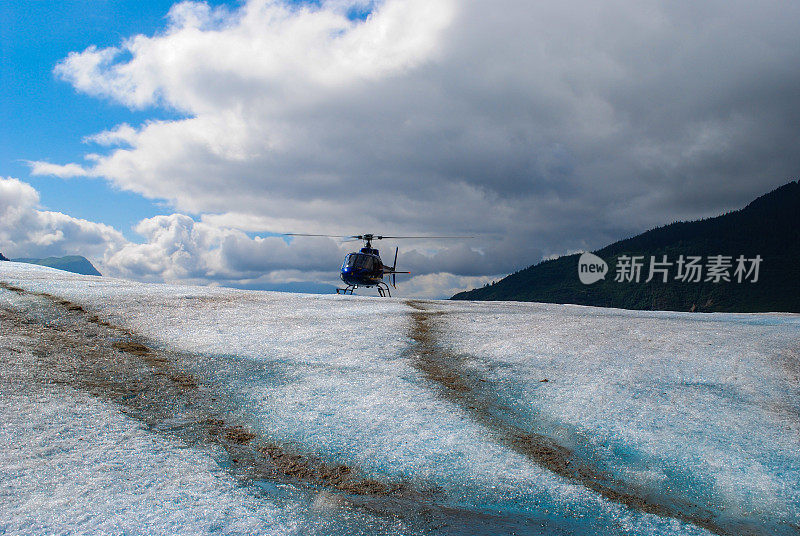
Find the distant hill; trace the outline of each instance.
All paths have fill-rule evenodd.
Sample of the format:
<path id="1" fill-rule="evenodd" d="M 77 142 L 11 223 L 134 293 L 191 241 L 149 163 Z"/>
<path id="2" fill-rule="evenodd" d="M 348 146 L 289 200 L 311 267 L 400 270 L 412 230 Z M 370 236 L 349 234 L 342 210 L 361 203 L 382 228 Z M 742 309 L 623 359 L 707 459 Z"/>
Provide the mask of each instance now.
<path id="1" fill-rule="evenodd" d="M 82 256 L 72 255 L 74 256 L 54 257 L 50 257 L 42 259 L 28 258 L 24 258 L 12 259 L 16 262 L 21 262 L 46 266 L 74 273 L 85 275 L 91 275 L 100 276 L 101 274 L 91 263 L 89 260 Z"/>
<path id="2" fill-rule="evenodd" d="M 800 312 L 800 183 L 794 181 L 758 198 L 742 209 L 712 218 L 688 222 L 676 222 L 612 244 L 596 252 L 608 265 L 607 277 L 592 284 L 582 284 L 578 276 L 579 253 L 545 261 L 515 273 L 489 286 L 457 294 L 450 299 L 465 300 L 502 300 L 564 303 L 633 309 L 690 311 L 765 312 L 769 311 Z M 680 255 L 701 257 L 702 273 L 699 283 L 677 279 Z M 626 257 L 643 257 L 640 281 L 617 280 L 617 274 Z M 661 272 L 656 271 L 652 280 L 647 282 L 652 255 L 660 263 L 664 254 L 671 265 L 655 265 L 668 271 L 668 281 L 664 284 Z M 749 272 L 757 255 L 762 259 L 758 267 L 758 280 L 752 283 L 755 273 L 740 272 L 741 282 L 737 281 L 737 258 L 744 257 L 743 267 Z M 714 282 L 713 269 L 708 265 L 717 263 L 731 281 Z M 723 256 L 719 263 L 712 257 Z"/>

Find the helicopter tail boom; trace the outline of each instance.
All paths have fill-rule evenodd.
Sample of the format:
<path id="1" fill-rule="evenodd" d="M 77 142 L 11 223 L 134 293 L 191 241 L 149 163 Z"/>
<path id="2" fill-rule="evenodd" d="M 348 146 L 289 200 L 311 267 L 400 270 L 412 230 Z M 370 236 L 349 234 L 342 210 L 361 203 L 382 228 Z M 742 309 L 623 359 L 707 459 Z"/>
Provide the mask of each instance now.
<path id="1" fill-rule="evenodd" d="M 397 259 L 399 248 L 396 247 L 394 261 L 392 266 L 384 266 L 383 270 L 385 275 L 392 274 L 392 287 L 396 288 L 396 279 L 395 274 L 410 274 L 410 271 L 397 271 L 396 268 L 397 263 Z"/>

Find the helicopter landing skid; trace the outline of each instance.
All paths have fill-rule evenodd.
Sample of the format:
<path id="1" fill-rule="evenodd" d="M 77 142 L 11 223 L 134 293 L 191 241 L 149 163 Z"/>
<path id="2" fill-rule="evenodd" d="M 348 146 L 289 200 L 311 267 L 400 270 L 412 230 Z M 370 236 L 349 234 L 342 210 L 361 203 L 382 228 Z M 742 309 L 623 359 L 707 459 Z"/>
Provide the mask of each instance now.
<path id="1" fill-rule="evenodd" d="M 376 285 L 380 297 L 391 297 L 389 286 L 385 283 L 382 282 Z M 344 288 L 336 288 L 336 295 L 352 295 L 354 290 L 357 288 L 357 285 L 349 285 Z"/>
<path id="2" fill-rule="evenodd" d="M 377 288 L 378 292 L 381 297 L 391 297 L 391 293 L 390 292 L 389 287 L 386 283 L 382 282 L 381 282 L 377 284 Z"/>

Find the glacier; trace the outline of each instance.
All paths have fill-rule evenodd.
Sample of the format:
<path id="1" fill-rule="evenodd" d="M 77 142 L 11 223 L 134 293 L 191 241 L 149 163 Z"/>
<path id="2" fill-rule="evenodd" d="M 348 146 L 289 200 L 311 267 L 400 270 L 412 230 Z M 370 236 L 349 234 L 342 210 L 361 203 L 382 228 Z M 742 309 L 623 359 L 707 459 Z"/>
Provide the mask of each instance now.
<path id="1" fill-rule="evenodd" d="M 71 274 L 39 266 L 5 262 L 0 263 L 0 308 L 4 309 L 0 371 L 0 407 L 5 425 L 0 433 L 0 475 L 5 483 L 0 506 L 0 532 L 12 534 L 169 533 L 242 534 L 800 534 L 800 316 L 788 314 L 702 314 L 628 311 L 563 305 L 387 299 L 354 296 L 304 295 L 136 282 Z M 415 491 L 357 496 L 319 481 L 265 477 L 236 470 L 232 452 L 213 442 L 203 442 L 156 419 L 157 396 L 133 412 L 127 401 L 76 382 L 42 380 L 43 356 L 36 329 L 56 341 L 60 333 L 83 329 L 92 315 L 113 337 L 137 337 L 199 387 L 184 401 L 181 389 L 157 391 L 182 419 L 192 419 L 189 401 L 217 411 L 256 439 L 324 467 L 349 467 L 366 482 Z"/>

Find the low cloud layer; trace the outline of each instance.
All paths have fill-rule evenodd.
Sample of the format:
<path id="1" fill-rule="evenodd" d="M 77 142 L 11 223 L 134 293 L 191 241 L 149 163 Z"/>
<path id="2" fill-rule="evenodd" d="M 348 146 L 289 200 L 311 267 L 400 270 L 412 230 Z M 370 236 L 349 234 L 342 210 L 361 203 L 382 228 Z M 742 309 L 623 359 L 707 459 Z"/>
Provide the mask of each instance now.
<path id="1" fill-rule="evenodd" d="M 39 194 L 29 185 L 16 179 L 0 177 L 0 251 L 9 257 L 41 257 L 79 254 L 90 258 L 105 275 L 143 280 L 223 285 L 257 289 L 287 289 L 328 290 L 339 283 L 337 269 L 346 253 L 360 247 L 359 242 L 343 242 L 323 237 L 296 237 L 289 240 L 274 236 L 251 236 L 239 230 L 198 221 L 180 213 L 144 219 L 133 229 L 143 238 L 141 243 L 129 242 L 113 227 L 39 209 Z M 400 289 L 404 296 L 444 297 L 469 286 L 483 284 L 488 277 L 459 273 L 431 273 L 431 266 L 459 266 L 465 254 L 480 262 L 487 257 L 474 252 L 457 248 L 438 251 L 426 256 L 414 250 L 402 253 L 398 261 L 404 270 L 412 269 L 414 276 L 400 276 Z M 385 249 L 385 260 L 390 261 L 394 252 Z"/>
<path id="2" fill-rule="evenodd" d="M 37 191 L 29 185 L 16 179 L 0 177 L 0 250 L 6 257 L 41 257 L 80 254 L 97 258 L 120 247 L 125 241 L 121 233 L 109 226 L 72 217 L 62 213 L 43 210 L 39 210 L 39 196 Z"/>
<path id="3" fill-rule="evenodd" d="M 177 211 L 202 215 L 192 224 L 175 216 L 139 224 L 147 245 L 129 245 L 108 261 L 123 271 L 181 276 L 302 269 L 309 257 L 281 250 L 280 239 L 249 239 L 244 231 L 476 235 L 474 240 L 442 244 L 410 243 L 403 256 L 412 270 L 449 277 L 491 277 L 529 265 L 548 255 L 597 246 L 669 221 L 712 215 L 735 208 L 794 177 L 800 169 L 800 70 L 800 4 L 780 1 L 679 3 L 652 1 L 544 3 L 520 1 L 388 0 L 376 4 L 365 22 L 345 16 L 356 3 L 324 1 L 320 7 L 299 7 L 268 0 L 250 0 L 238 7 L 213 9 L 202 3 L 184 2 L 172 7 L 165 29 L 154 36 L 131 36 L 117 47 L 73 52 L 56 67 L 56 74 L 82 92 L 136 109 L 167 108 L 183 118 L 114 126 L 85 140 L 93 145 L 89 164 L 34 162 L 34 174 L 102 177 L 118 187 L 172 203 Z M 320 243 L 313 270 L 321 270 L 343 252 L 333 243 Z M 173 251 L 168 244 L 195 244 Z"/>

